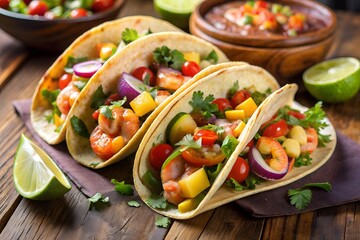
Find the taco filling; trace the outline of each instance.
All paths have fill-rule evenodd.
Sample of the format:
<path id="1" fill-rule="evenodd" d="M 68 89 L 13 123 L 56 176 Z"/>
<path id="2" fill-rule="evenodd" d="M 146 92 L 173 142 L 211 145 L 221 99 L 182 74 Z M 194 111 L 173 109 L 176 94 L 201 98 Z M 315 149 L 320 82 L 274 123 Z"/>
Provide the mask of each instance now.
<path id="1" fill-rule="evenodd" d="M 196 74 L 203 68 L 211 64 L 217 63 L 218 59 L 217 54 L 213 51 L 209 52 L 207 56 L 201 56 L 196 52 L 181 52 L 175 49 L 169 49 L 166 45 L 155 49 L 152 55 L 152 62 L 147 66 L 142 66 L 135 69 L 131 73 L 124 72 L 120 75 L 117 91 L 112 93 L 106 98 L 107 94 L 103 93 L 102 86 L 97 89 L 93 96 L 91 106 L 94 111 L 92 116 L 97 123 L 97 125 L 89 135 L 91 148 L 98 157 L 103 160 L 107 160 L 117 153 L 127 144 L 140 128 L 142 124 L 153 111 L 179 88 Z M 71 122 L 74 130 L 80 135 L 82 134 L 77 123 L 81 120 L 73 116 Z"/>
<path id="2" fill-rule="evenodd" d="M 96 44 L 93 50 L 96 54 L 93 58 L 86 57 L 77 57 L 69 56 L 61 74 L 60 73 L 60 78 L 54 80 L 57 84 L 57 88 L 53 90 L 43 89 L 41 93 L 42 97 L 46 99 L 51 104 L 52 108 L 51 114 L 46 115 L 45 117 L 48 122 L 57 125 L 55 131 L 60 131 L 72 106 L 82 90 L 89 80 L 106 61 L 119 50 L 131 42 L 134 41 L 143 35 L 151 34 L 150 28 L 146 33 L 140 34 L 135 30 L 127 28 L 121 33 L 122 37 L 121 43 L 104 42 Z"/>

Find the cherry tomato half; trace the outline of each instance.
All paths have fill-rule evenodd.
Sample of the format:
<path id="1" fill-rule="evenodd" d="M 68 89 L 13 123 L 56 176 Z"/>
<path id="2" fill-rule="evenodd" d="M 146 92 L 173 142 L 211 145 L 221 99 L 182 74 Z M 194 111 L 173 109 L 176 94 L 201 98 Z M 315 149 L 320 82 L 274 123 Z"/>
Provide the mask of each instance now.
<path id="1" fill-rule="evenodd" d="M 93 119 L 97 121 L 98 121 L 98 120 L 100 113 L 99 109 L 98 109 L 96 110 L 92 113 L 92 115 Z"/>
<path id="2" fill-rule="evenodd" d="M 218 98 L 214 100 L 213 101 L 212 103 L 217 105 L 219 110 L 220 111 L 222 112 L 226 110 L 232 109 L 232 107 L 231 103 L 228 99 L 224 98 Z"/>
<path id="3" fill-rule="evenodd" d="M 121 94 L 115 93 L 113 94 L 112 94 L 105 100 L 104 105 L 111 105 L 111 101 L 112 102 L 124 99 L 119 95 Z"/>
<path id="4" fill-rule="evenodd" d="M 233 95 L 233 97 L 231 99 L 231 104 L 233 108 L 235 108 L 240 104 L 250 97 L 251 97 L 251 95 L 249 91 L 245 89 L 242 90 L 238 91 Z"/>
<path id="5" fill-rule="evenodd" d="M 209 146 L 213 145 L 218 138 L 218 135 L 214 131 L 207 129 L 202 129 L 195 133 L 193 137 L 195 141 L 196 141 L 201 138 L 202 138 L 202 145 L 205 146 Z"/>
<path id="6" fill-rule="evenodd" d="M 268 137 L 275 138 L 282 136 L 285 136 L 289 131 L 288 125 L 287 124 L 285 120 L 282 119 L 278 121 L 267 126 L 263 132 L 262 136 Z"/>
<path id="7" fill-rule="evenodd" d="M 44 16 L 44 15 L 47 11 L 48 10 L 48 6 L 45 2 L 36 0 L 37 1 L 31 1 L 28 7 L 28 14 L 31 15 L 35 15 Z"/>
<path id="8" fill-rule="evenodd" d="M 70 18 L 79 18 L 88 16 L 88 13 L 86 9 L 82 8 L 79 8 L 71 10 L 70 14 Z"/>
<path id="9" fill-rule="evenodd" d="M 155 145 L 150 151 L 149 156 L 150 163 L 153 168 L 157 170 L 160 170 L 163 164 L 168 157 L 172 152 L 173 151 L 173 147 L 171 145 L 167 144 L 157 144 L 159 145 Z"/>
<path id="10" fill-rule="evenodd" d="M 248 163 L 244 158 L 238 157 L 229 174 L 227 179 L 233 178 L 234 179 L 239 183 L 243 182 L 248 176 L 250 171 L 250 168 Z"/>
<path id="11" fill-rule="evenodd" d="M 58 82 L 59 86 L 59 88 L 62 90 L 63 89 L 71 82 L 72 78 L 72 74 L 66 73 L 64 73 L 60 78 Z"/>
<path id="12" fill-rule="evenodd" d="M 189 163 L 199 167 L 204 166 L 213 166 L 221 162 L 225 159 L 225 155 L 221 152 L 215 153 L 215 151 L 211 157 L 207 156 L 204 156 L 203 152 L 200 150 L 192 148 L 189 148 L 182 152 L 181 151 L 181 156 L 183 157 L 185 161 Z"/>
<path id="13" fill-rule="evenodd" d="M 155 86 L 156 82 L 156 80 L 154 76 L 154 73 L 148 68 L 143 66 L 136 69 L 132 72 L 132 75 L 136 78 L 142 81 L 146 84 L 151 86 Z"/>
<path id="14" fill-rule="evenodd" d="M 0 8 L 7 9 L 9 8 L 9 0 L 0 0 Z"/>
<path id="15" fill-rule="evenodd" d="M 305 115 L 304 114 L 294 110 L 291 110 L 287 113 L 290 115 L 298 119 L 304 119 L 305 117 Z"/>
<path id="16" fill-rule="evenodd" d="M 94 12 L 100 12 L 106 10 L 110 8 L 114 5 L 114 0 L 94 0 L 91 8 Z"/>
<path id="17" fill-rule="evenodd" d="M 186 76 L 192 77 L 197 74 L 201 70 L 199 65 L 195 62 L 191 61 L 186 61 L 182 66 L 182 73 Z"/>

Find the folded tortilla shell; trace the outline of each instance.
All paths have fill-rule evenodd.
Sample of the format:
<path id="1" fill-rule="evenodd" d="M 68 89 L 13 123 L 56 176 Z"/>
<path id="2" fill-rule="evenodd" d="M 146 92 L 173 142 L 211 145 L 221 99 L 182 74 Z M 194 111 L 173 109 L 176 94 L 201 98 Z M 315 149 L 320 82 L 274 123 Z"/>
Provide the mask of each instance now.
<path id="1" fill-rule="evenodd" d="M 334 150 L 336 142 L 336 137 L 334 129 L 331 125 L 324 131 L 331 136 L 332 141 L 324 148 L 319 148 L 312 153 L 313 160 L 310 166 L 293 169 L 289 174 L 279 181 L 265 181 L 252 190 L 236 191 L 228 187 L 224 183 L 235 162 L 237 157 L 243 150 L 248 142 L 255 136 L 261 125 L 267 121 L 276 113 L 278 109 L 286 105 L 292 104 L 297 88 L 297 84 L 289 84 L 271 94 L 257 109 L 248 122 L 238 139 L 239 143 L 234 152 L 226 162 L 224 167 L 210 188 L 205 197 L 195 209 L 184 213 L 180 213 L 177 208 L 166 210 L 155 209 L 150 206 L 154 211 L 166 216 L 177 219 L 188 219 L 208 210 L 212 209 L 237 199 L 285 185 L 305 176 L 316 170 L 328 160 Z M 220 70 L 200 80 L 191 87 L 188 91 L 183 93 L 176 98 L 164 109 L 164 113 L 155 120 L 144 137 L 135 158 L 133 173 L 135 187 L 139 195 L 146 204 L 146 199 L 151 198 L 151 191 L 142 183 L 141 178 L 150 168 L 148 157 L 153 143 L 165 140 L 165 133 L 166 127 L 173 117 L 179 112 L 190 112 L 191 108 L 188 103 L 191 100 L 193 92 L 199 90 L 203 91 L 205 95 L 213 94 L 215 98 L 226 96 L 227 92 L 236 80 L 238 80 L 240 88 L 256 87 L 255 89 L 261 92 L 266 90 L 269 86 L 274 91 L 278 86 L 264 69 L 248 65 L 247 66 L 235 67 Z M 293 107 L 298 107 L 298 105 L 293 105 Z"/>
<path id="2" fill-rule="evenodd" d="M 49 144 L 56 144 L 65 140 L 66 124 L 64 124 L 59 131 L 55 131 L 57 127 L 46 120 L 45 116 L 50 115 L 53 107 L 42 97 L 41 93 L 43 89 L 54 90 L 58 88 L 57 80 L 61 77 L 65 65 L 69 56 L 72 56 L 76 58 L 85 57 L 92 59 L 97 58 L 96 47 L 97 43 L 111 42 L 116 44 L 120 43 L 122 38 L 121 34 L 126 28 L 135 29 L 140 34 L 144 33 L 150 29 L 153 32 L 176 31 L 182 31 L 168 22 L 148 16 L 131 16 L 112 21 L 107 22 L 91 29 L 80 36 L 63 52 L 46 72 L 39 82 L 32 99 L 31 114 L 31 123 L 37 134 Z"/>
<path id="3" fill-rule="evenodd" d="M 197 52 L 203 57 L 207 56 L 210 52 L 214 50 L 219 58 L 219 62 L 228 62 L 227 57 L 215 46 L 201 39 L 191 35 L 183 33 L 170 32 L 164 33 L 155 33 L 142 38 L 130 44 L 120 52 L 116 54 L 104 64 L 104 65 L 92 78 L 90 83 L 82 91 L 69 114 L 69 119 L 75 115 L 84 122 L 90 134 L 96 126 L 96 122 L 92 119 L 91 114 L 95 111 L 90 107 L 93 94 L 98 88 L 101 85 L 105 93 L 112 93 L 117 92 L 118 79 L 123 72 L 131 72 L 135 69 L 141 66 L 149 66 L 152 60 L 152 55 L 154 50 L 159 47 L 166 46 L 171 49 L 176 49 L 182 52 Z M 66 135 L 66 140 L 69 151 L 73 158 L 81 164 L 93 168 L 101 168 L 112 164 L 123 159 L 132 153 L 136 151 L 143 136 L 154 119 L 161 111 L 175 96 L 183 91 L 194 82 L 216 69 L 215 67 L 202 71 L 184 84 L 153 111 L 142 124 L 137 132 L 123 148 L 111 158 L 105 161 L 100 159 L 93 151 L 90 145 L 89 139 L 78 135 L 69 124 Z M 245 65 L 247 63 L 236 63 Z"/>

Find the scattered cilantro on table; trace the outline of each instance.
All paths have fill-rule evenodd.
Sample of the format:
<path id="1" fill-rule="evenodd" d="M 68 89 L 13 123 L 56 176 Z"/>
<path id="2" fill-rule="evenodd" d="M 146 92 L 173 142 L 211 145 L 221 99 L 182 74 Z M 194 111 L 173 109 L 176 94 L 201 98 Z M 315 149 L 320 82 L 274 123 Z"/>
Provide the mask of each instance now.
<path id="1" fill-rule="evenodd" d="M 135 207 L 136 208 L 140 207 L 140 203 L 134 200 L 132 200 L 127 203 L 130 207 Z"/>
<path id="2" fill-rule="evenodd" d="M 130 196 L 133 195 L 134 191 L 132 185 L 128 184 L 125 184 L 125 181 L 120 182 L 115 179 L 111 179 L 111 184 L 112 182 L 115 186 L 115 190 L 119 192 L 122 195 Z"/>
<path id="3" fill-rule="evenodd" d="M 158 227 L 167 228 L 170 224 L 171 223 L 170 218 L 166 217 L 157 217 L 155 223 L 156 226 Z"/>
<path id="4" fill-rule="evenodd" d="M 331 184 L 327 182 L 323 182 L 325 183 L 312 183 L 306 184 L 300 188 L 288 190 L 288 196 L 290 200 L 291 205 L 293 205 L 299 210 L 306 208 L 309 204 L 311 200 L 312 196 L 312 191 L 308 188 L 313 187 L 315 187 L 320 188 L 328 192 L 332 191 L 331 190 Z"/>
<path id="5" fill-rule="evenodd" d="M 103 207 L 101 206 L 108 205 L 109 203 L 109 197 L 106 197 L 104 196 L 100 193 L 96 193 L 95 195 L 89 198 L 88 197 L 89 205 L 89 209 L 90 211 L 93 207 L 98 208 Z"/>

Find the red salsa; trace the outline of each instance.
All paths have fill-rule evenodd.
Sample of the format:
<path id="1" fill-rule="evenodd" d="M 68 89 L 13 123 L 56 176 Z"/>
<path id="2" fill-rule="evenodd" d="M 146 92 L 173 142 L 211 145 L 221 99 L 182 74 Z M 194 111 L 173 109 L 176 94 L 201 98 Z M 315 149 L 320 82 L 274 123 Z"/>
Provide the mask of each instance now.
<path id="1" fill-rule="evenodd" d="M 245 2 L 237 1 L 238 2 L 233 1 L 219 5 L 211 9 L 205 16 L 206 20 L 217 29 L 239 34 L 245 36 L 257 35 L 262 36 L 280 35 L 289 36 L 296 36 L 300 34 L 310 32 L 325 27 L 325 23 L 321 20 L 311 15 L 299 6 L 290 6 L 277 3 L 272 3 L 265 1 L 249 1 Z"/>

